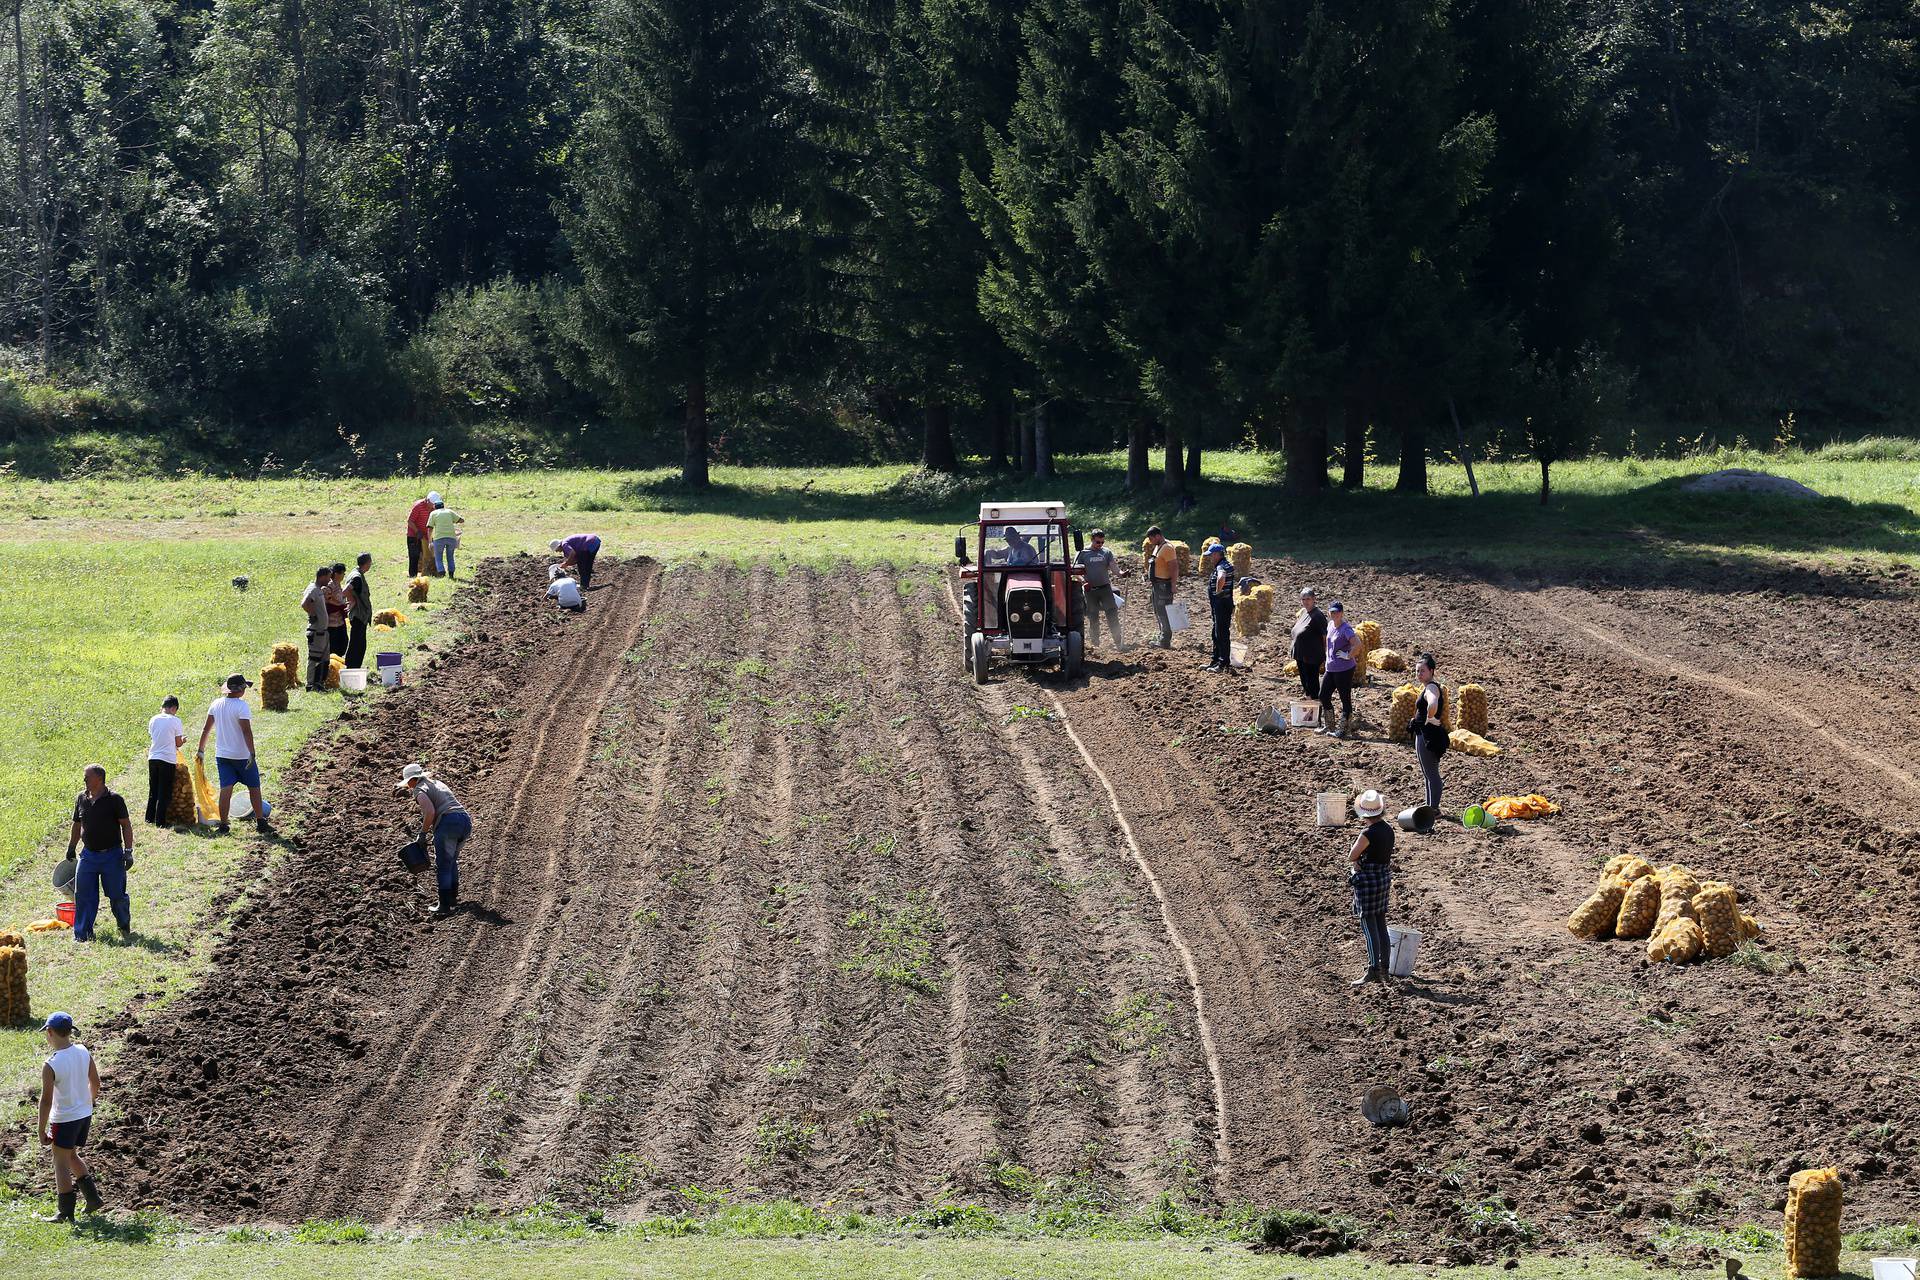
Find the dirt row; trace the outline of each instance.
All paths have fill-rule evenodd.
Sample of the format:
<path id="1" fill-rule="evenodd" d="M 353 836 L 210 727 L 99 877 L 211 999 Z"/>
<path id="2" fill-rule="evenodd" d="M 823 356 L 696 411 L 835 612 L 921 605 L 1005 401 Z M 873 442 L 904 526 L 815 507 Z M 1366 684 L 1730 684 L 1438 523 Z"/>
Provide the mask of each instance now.
<path id="1" fill-rule="evenodd" d="M 1920 838 L 1912 820 L 1919 617 L 1902 584 L 1848 576 L 1747 583 L 1733 573 L 1636 583 L 1486 583 L 1452 572 L 1261 563 L 1285 596 L 1308 579 L 1384 625 L 1389 645 L 1434 649 L 1445 677 L 1490 688 L 1499 758 L 1446 757 L 1449 809 L 1506 790 L 1547 792 L 1566 812 L 1495 837 L 1449 825 L 1402 844 L 1393 918 L 1426 934 L 1419 978 L 1388 993 L 1347 990 L 1363 959 L 1340 873 L 1350 833 L 1313 825 L 1313 793 L 1378 786 L 1411 803 L 1418 775 L 1407 748 L 1379 740 L 1387 686 L 1361 691 L 1361 740 L 1251 736 L 1256 711 L 1285 697 L 1283 620 L 1254 641 L 1251 673 L 1209 677 L 1197 634 L 1170 651 L 1097 652 L 1084 681 L 1010 671 L 978 691 L 965 680 L 949 577 L 939 571 L 612 567 L 583 618 L 552 614 L 525 559 L 487 566 L 464 604 L 467 640 L 399 693 L 375 699 L 305 760 L 300 836 L 241 911 L 202 988 L 128 1030 L 117 1070 L 135 1095 L 105 1137 L 110 1169 L 138 1201 L 218 1221 L 353 1215 L 388 1223 L 546 1200 L 625 1213 L 687 1204 L 686 1188 L 750 1187 L 882 1210 L 952 1198 L 1025 1204 L 1039 1179 L 1117 1206 L 1172 1191 L 1200 1202 L 1292 1205 L 1362 1218 L 1388 1253 L 1456 1259 L 1538 1239 L 1640 1248 L 1661 1223 L 1750 1221 L 1776 1208 L 1792 1167 L 1835 1162 L 1848 1176 L 1851 1222 L 1920 1217 L 1914 1166 Z M 1767 926 L 1777 974 L 1730 965 L 1650 968 L 1639 945 L 1578 943 L 1563 925 L 1607 856 L 1627 850 L 1735 880 Z M 439 926 L 418 920 L 426 892 L 393 859 L 404 814 L 390 780 L 413 757 L 455 782 L 477 817 L 463 888 L 474 909 Z M 1394 1083 L 1414 1107 L 1408 1129 L 1378 1132 L 1358 1115 L 1360 1092 Z"/>

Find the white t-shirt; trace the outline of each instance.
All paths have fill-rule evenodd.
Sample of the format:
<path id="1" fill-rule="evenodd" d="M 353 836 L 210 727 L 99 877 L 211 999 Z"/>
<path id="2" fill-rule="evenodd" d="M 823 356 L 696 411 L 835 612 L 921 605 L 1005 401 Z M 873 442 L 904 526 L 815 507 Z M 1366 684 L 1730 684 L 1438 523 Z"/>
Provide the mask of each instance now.
<path id="1" fill-rule="evenodd" d="M 50 1055 L 45 1061 L 54 1071 L 53 1099 L 48 1122 L 57 1124 L 81 1119 L 92 1115 L 93 1111 L 90 1083 L 90 1054 L 84 1045 L 74 1042 Z"/>
<path id="2" fill-rule="evenodd" d="M 557 599 L 562 608 L 579 608 L 582 603 L 581 592 L 577 581 L 570 577 L 562 577 L 552 581 L 547 596 Z"/>
<path id="3" fill-rule="evenodd" d="M 150 746 L 148 759 L 172 763 L 178 760 L 179 743 L 178 739 L 184 735 L 184 726 L 179 716 L 163 712 L 152 717 L 149 722 Z"/>
<path id="4" fill-rule="evenodd" d="M 250 721 L 251 715 L 245 698 L 221 696 L 210 705 L 209 712 L 215 723 L 215 757 L 233 760 L 246 760 L 254 757 L 240 726 L 242 721 Z"/>

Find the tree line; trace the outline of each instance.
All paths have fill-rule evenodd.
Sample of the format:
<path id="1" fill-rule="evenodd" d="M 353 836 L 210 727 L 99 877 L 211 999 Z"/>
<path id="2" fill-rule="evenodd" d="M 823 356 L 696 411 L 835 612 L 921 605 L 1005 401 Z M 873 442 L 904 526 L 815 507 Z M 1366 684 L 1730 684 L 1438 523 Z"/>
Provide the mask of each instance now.
<path id="1" fill-rule="evenodd" d="M 3 30 L 13 91 L 0 98 L 0 320 L 11 366 L 112 381 L 260 434 L 292 427 L 329 434 L 382 418 L 579 417 L 678 422 L 686 481 L 706 483 L 711 426 L 783 400 L 914 419 L 927 469 L 954 470 L 962 441 L 995 464 L 1044 473 L 1061 423 L 1127 449 L 1129 485 L 1184 489 L 1208 448 L 1248 441 L 1283 450 L 1291 488 L 1361 483 L 1372 439 L 1397 451 L 1400 488 L 1424 491 L 1430 446 L 1464 448 L 1468 432 L 1498 431 L 1549 466 L 1623 407 L 1680 420 L 1782 415 L 1883 423 L 1911 412 L 1920 326 L 1920 246 L 1907 223 L 1920 193 L 1920 16 L 1911 0 L 1689 0 L 813 0 L 13 0 Z M 806 417 L 783 429 L 805 452 Z"/>

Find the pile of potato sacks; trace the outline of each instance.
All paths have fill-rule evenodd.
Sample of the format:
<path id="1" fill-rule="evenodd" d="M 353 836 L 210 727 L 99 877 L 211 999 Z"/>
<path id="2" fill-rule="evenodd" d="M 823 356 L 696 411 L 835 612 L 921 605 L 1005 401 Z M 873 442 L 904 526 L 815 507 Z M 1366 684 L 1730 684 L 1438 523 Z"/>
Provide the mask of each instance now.
<path id="1" fill-rule="evenodd" d="M 1236 597 L 1233 619 L 1236 632 L 1244 639 L 1259 633 L 1271 619 L 1273 614 L 1275 593 L 1271 586 L 1263 584 L 1242 587 Z"/>
<path id="2" fill-rule="evenodd" d="M 1627 940 L 1648 939 L 1647 954 L 1650 961 L 1683 964 L 1702 958 L 1724 958 L 1763 930 L 1754 918 L 1739 911 L 1737 893 L 1729 883 L 1699 880 L 1685 867 L 1675 864 L 1659 869 L 1638 855 L 1617 855 L 1606 864 L 1598 887 L 1570 916 L 1567 927 L 1577 937 L 1589 940 L 1616 938 Z"/>
<path id="3" fill-rule="evenodd" d="M 14 1026 L 30 1021 L 30 1006 L 27 983 L 27 962 L 26 941 L 21 935 L 13 933 L 0 933 L 0 1026 Z"/>

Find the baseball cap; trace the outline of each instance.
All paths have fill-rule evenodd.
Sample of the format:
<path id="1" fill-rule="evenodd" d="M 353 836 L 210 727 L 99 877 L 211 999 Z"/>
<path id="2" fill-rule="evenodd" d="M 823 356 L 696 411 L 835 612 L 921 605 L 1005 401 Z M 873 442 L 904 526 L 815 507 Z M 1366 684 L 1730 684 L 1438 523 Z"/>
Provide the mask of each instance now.
<path id="1" fill-rule="evenodd" d="M 70 1014 L 63 1012 L 56 1012 L 49 1015 L 44 1022 L 42 1031 L 48 1030 L 70 1035 L 75 1026 L 74 1020 Z"/>
<path id="2" fill-rule="evenodd" d="M 1302 588 L 1299 593 L 1302 598 L 1313 597 L 1318 597 L 1315 588 L 1310 585 Z"/>
<path id="3" fill-rule="evenodd" d="M 1338 600 L 1334 600 L 1329 603 L 1327 607 L 1329 612 L 1337 611 L 1344 612 L 1344 607 L 1342 602 Z"/>
<path id="4" fill-rule="evenodd" d="M 225 681 L 226 688 L 233 689 L 248 687 L 253 683 L 242 673 L 233 673 L 228 676 Z"/>
<path id="5" fill-rule="evenodd" d="M 427 501 L 435 506 L 443 505 L 443 497 L 436 491 L 430 491 L 427 495 Z"/>

